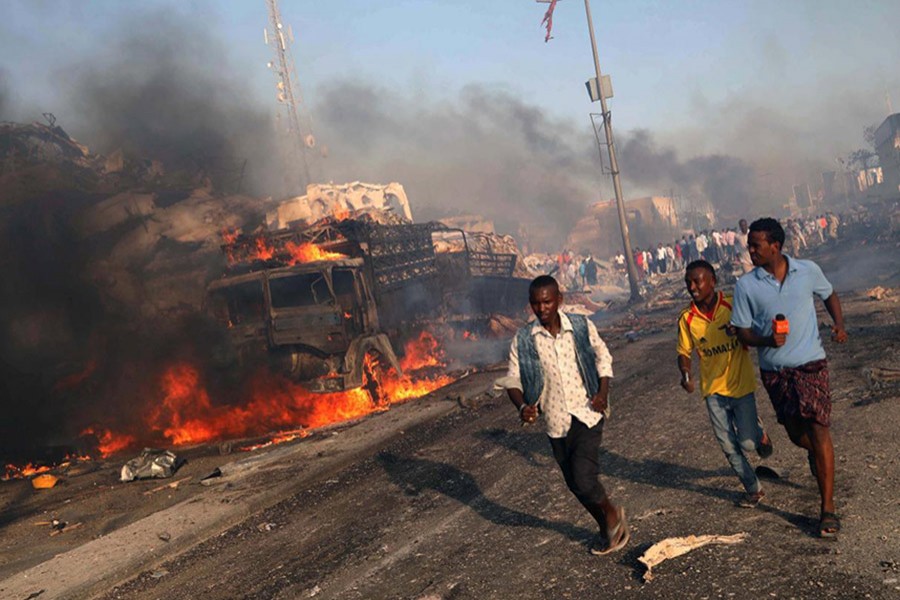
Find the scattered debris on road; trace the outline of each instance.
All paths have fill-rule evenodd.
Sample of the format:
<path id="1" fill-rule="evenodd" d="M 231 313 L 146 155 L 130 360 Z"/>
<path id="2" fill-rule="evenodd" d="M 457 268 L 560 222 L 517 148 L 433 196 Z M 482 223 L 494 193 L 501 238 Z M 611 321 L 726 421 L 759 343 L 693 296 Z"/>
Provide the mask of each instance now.
<path id="1" fill-rule="evenodd" d="M 876 286 L 866 291 L 867 297 L 874 300 L 883 300 L 883 299 L 891 296 L 891 290 L 885 288 L 881 286 Z"/>
<path id="2" fill-rule="evenodd" d="M 128 482 L 136 479 L 163 478 L 171 477 L 178 469 L 182 463 L 172 451 L 157 449 L 145 448 L 139 456 L 127 462 L 122 468 L 120 478 L 121 482 Z"/>
<path id="3" fill-rule="evenodd" d="M 900 380 L 900 369 L 895 368 L 873 367 L 868 367 L 863 369 L 863 374 L 869 386 L 876 388 L 887 385 L 897 384 Z"/>
<path id="4" fill-rule="evenodd" d="M 653 580 L 652 568 L 666 560 L 685 554 L 697 548 L 710 544 L 722 544 L 729 545 L 742 542 L 750 535 L 745 532 L 732 535 L 705 535 L 668 538 L 651 546 L 638 560 L 648 568 L 642 578 L 646 582 Z"/>
<path id="5" fill-rule="evenodd" d="M 144 496 L 148 496 L 165 489 L 177 489 L 180 484 L 191 479 L 190 476 L 181 479 L 158 486 L 148 490 L 144 492 Z"/>
<path id="6" fill-rule="evenodd" d="M 31 483 L 34 489 L 49 489 L 54 487 L 59 482 L 59 478 L 51 474 L 40 474 L 31 479 Z"/>
<path id="7" fill-rule="evenodd" d="M 76 529 L 84 524 L 80 522 L 70 524 L 66 521 L 55 518 L 49 521 L 39 521 L 34 523 L 35 526 L 50 526 L 51 530 L 49 534 L 51 536 L 55 536 L 61 533 Z"/>

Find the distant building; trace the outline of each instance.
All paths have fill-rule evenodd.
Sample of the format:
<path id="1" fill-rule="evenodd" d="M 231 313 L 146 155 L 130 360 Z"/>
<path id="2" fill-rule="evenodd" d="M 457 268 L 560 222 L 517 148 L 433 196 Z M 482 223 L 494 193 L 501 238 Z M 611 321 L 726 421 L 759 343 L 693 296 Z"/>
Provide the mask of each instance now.
<path id="1" fill-rule="evenodd" d="M 804 183 L 804 184 L 793 185 L 793 194 L 794 206 L 801 210 L 811 208 L 812 206 L 812 201 L 808 184 Z"/>
<path id="2" fill-rule="evenodd" d="M 900 113 L 889 115 L 877 129 L 874 136 L 874 145 L 879 159 L 884 192 L 894 197 L 900 196 Z M 867 173 L 866 179 L 871 182 L 872 176 Z"/>
<path id="3" fill-rule="evenodd" d="M 869 167 L 865 169 L 860 169 L 856 175 L 857 180 L 856 184 L 858 192 L 865 194 L 871 188 L 875 188 L 880 185 L 884 184 L 884 170 L 880 167 Z M 897 187 L 895 185 L 893 189 L 896 194 Z M 877 190 L 875 190 L 876 194 L 877 196 Z"/>
<path id="4" fill-rule="evenodd" d="M 674 200 L 670 197 L 654 196 L 629 200 L 625 202 L 626 217 L 632 246 L 639 247 L 656 246 L 658 242 L 668 243 L 680 236 L 677 213 Z M 587 209 L 586 213 L 577 223 L 567 238 L 566 247 L 577 253 L 590 252 L 600 257 L 611 257 L 622 250 L 622 239 L 619 225 L 617 208 L 614 199 L 593 204 Z"/>

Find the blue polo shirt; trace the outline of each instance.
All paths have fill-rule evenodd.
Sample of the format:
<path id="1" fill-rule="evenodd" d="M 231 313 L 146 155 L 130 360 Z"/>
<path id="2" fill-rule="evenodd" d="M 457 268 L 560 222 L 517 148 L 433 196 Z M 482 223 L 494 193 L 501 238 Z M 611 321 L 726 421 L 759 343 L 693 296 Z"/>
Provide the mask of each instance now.
<path id="1" fill-rule="evenodd" d="M 784 345 L 780 348 L 758 347 L 759 365 L 761 369 L 774 371 L 787 367 L 796 367 L 809 362 L 825 358 L 825 352 L 820 338 L 813 295 L 825 300 L 833 293 L 833 288 L 818 265 L 811 261 L 794 258 L 784 255 L 788 262 L 788 272 L 781 285 L 774 276 L 759 266 L 739 279 L 735 288 L 731 324 L 741 328 L 749 328 L 755 333 L 762 336 L 772 336 L 772 321 L 779 312 L 789 319 L 790 330 Z"/>

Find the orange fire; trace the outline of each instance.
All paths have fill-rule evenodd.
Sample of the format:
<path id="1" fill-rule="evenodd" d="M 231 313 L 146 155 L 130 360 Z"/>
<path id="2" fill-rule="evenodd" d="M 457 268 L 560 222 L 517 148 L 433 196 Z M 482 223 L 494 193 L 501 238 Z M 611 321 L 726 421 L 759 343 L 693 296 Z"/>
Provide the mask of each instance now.
<path id="1" fill-rule="evenodd" d="M 21 479 L 33 476 L 39 474 L 49 472 L 52 467 L 44 465 L 37 466 L 31 463 L 29 463 L 24 466 L 19 466 L 11 464 L 6 464 L 4 476 L 0 477 L 0 481 L 7 481 L 13 479 Z"/>
<path id="2" fill-rule="evenodd" d="M 221 230 L 220 234 L 224 244 L 228 245 L 232 244 L 236 241 L 240 234 L 240 229 L 234 229 L 226 228 Z"/>
<path id="3" fill-rule="evenodd" d="M 323 250 L 315 244 L 308 242 L 297 244 L 289 241 L 285 245 L 285 249 L 290 257 L 287 261 L 289 265 L 293 265 L 317 261 L 330 260 L 335 260 L 349 258 L 345 254 Z"/>
<path id="4" fill-rule="evenodd" d="M 374 402 L 366 388 L 323 394 L 314 393 L 297 384 L 261 371 L 252 379 L 250 400 L 246 405 L 232 406 L 215 406 L 201 381 L 199 372 L 189 364 L 181 363 L 168 368 L 161 381 L 162 401 L 149 413 L 148 424 L 175 446 L 260 434 L 280 428 L 290 427 L 294 432 L 299 424 L 306 428 L 314 428 L 363 416 L 380 409 L 380 402 Z M 417 379 L 409 372 L 401 376 L 391 369 L 379 383 L 388 403 L 396 403 L 420 397 L 452 382 L 453 378 L 446 376 Z"/>
<path id="5" fill-rule="evenodd" d="M 417 376 L 417 370 L 444 366 L 440 343 L 429 333 L 425 332 L 407 344 L 401 366 L 405 372 L 402 376 L 390 368 L 363 388 L 325 394 L 313 393 L 300 385 L 264 371 L 259 372 L 251 379 L 249 400 L 245 405 L 229 406 L 215 406 L 201 381 L 200 372 L 189 364 L 181 363 L 171 366 L 164 374 L 161 381 L 162 400 L 149 414 L 148 425 L 159 432 L 174 445 L 192 444 L 227 438 L 247 437 L 286 427 L 282 441 L 299 437 L 305 430 L 352 419 L 383 409 L 387 405 L 421 397 L 452 382 L 453 378 L 446 375 L 423 377 Z M 373 374 L 381 372 L 370 364 L 367 372 Z"/>
<path id="6" fill-rule="evenodd" d="M 255 242 L 256 252 L 254 259 L 265 261 L 272 259 L 275 253 L 274 249 L 270 246 L 264 237 L 261 236 L 256 238 Z"/>
<path id="7" fill-rule="evenodd" d="M 98 440 L 97 449 L 100 453 L 101 457 L 105 458 L 133 446 L 137 441 L 134 436 L 125 434 L 115 434 L 109 430 L 104 428 L 100 428 L 88 427 L 81 432 L 81 436 L 94 436 Z"/>
<path id="8" fill-rule="evenodd" d="M 467 330 L 465 330 L 462 337 L 466 340 L 473 341 L 477 340 L 478 338 L 477 334 L 474 333 Z"/>
<path id="9" fill-rule="evenodd" d="M 49 465 L 36 465 L 30 462 L 24 466 L 19 466 L 11 464 L 5 465 L 4 475 L 0 476 L 0 481 L 8 481 L 14 479 L 23 479 L 57 469 L 63 469 L 68 467 L 71 463 L 76 462 L 90 460 L 90 456 L 79 456 L 70 454 L 65 456 L 61 463 Z"/>
<path id="10" fill-rule="evenodd" d="M 258 444 L 242 447 L 239 449 L 242 451 L 252 451 L 301 438 L 306 437 L 310 434 L 308 431 L 302 428 L 288 431 L 284 431 L 280 432 L 266 442 Z"/>
<path id="11" fill-rule="evenodd" d="M 233 245 L 237 240 L 240 234 L 240 229 L 235 229 L 223 228 L 220 233 L 225 248 L 225 252 L 229 262 L 232 263 L 236 262 Z"/>
<path id="12" fill-rule="evenodd" d="M 403 376 L 393 369 L 384 369 L 367 356 L 367 381 L 364 387 L 341 392 L 322 394 L 312 393 L 300 385 L 265 371 L 257 372 L 249 382 L 249 401 L 240 405 L 215 405 L 202 381 L 201 372 L 189 363 L 175 363 L 165 370 L 159 382 L 160 399 L 146 414 L 146 426 L 174 446 L 261 435 L 274 431 L 280 431 L 265 443 L 240 448 L 251 450 L 306 437 L 311 429 L 360 417 L 385 409 L 390 405 L 421 397 L 454 381 L 450 375 L 422 375 L 421 369 L 433 370 L 444 366 L 442 350 L 436 338 L 424 331 L 419 337 L 407 343 L 402 362 Z M 81 434 L 97 437 L 100 455 L 106 457 L 136 445 L 138 440 L 132 435 L 118 434 L 99 427 L 88 427 Z M 22 467 L 7 464 L 2 480 L 27 477 L 48 471 L 55 467 L 29 464 Z M 67 460 L 85 460 L 89 457 L 67 457 Z"/>
<path id="13" fill-rule="evenodd" d="M 404 372 L 418 370 L 430 367 L 440 367 L 445 366 L 443 359 L 443 352 L 437 339 L 429 331 L 422 331 L 417 339 L 407 342 L 403 359 L 400 361 L 400 365 Z"/>

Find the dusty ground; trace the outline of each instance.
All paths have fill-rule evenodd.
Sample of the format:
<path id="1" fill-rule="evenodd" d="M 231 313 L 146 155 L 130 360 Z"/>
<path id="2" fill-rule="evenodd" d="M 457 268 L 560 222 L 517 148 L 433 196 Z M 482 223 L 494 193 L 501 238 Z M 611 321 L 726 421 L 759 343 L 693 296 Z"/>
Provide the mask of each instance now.
<path id="1" fill-rule="evenodd" d="M 115 465 L 67 479 L 65 485 L 39 495 L 22 481 L 0 486 L 3 505 L 0 597 L 170 598 L 591 598 L 604 596 L 654 598 L 900 598 L 900 465 L 896 432 L 900 430 L 900 388 L 865 377 L 872 367 L 898 367 L 898 249 L 856 247 L 842 261 L 826 251 L 817 258 L 842 295 L 851 340 L 843 347 L 826 342 L 832 371 L 835 441 L 838 464 L 836 499 L 845 529 L 836 543 L 816 538 L 817 494 L 802 451 L 793 447 L 776 423 L 765 392 L 759 391 L 759 406 L 777 449 L 767 463 L 786 472 L 784 479 L 764 483 L 768 495 L 759 510 L 735 508 L 739 485 L 714 441 L 700 397 L 682 392 L 674 365 L 674 319 L 679 303 L 662 303 L 639 319 L 644 331 L 658 331 L 628 344 L 611 320 L 606 331 L 615 361 L 613 416 L 605 430 L 604 482 L 614 499 L 628 509 L 634 534 L 627 550 L 601 559 L 586 552 L 593 522 L 566 491 L 540 428 L 520 426 L 507 400 L 487 394 L 492 374 L 471 377 L 436 395 L 260 455 L 265 464 L 206 488 L 195 483 L 213 467 L 238 459 L 200 448 L 176 478 L 194 477 L 175 489 L 143 495 L 161 482 L 115 483 Z M 653 582 L 643 583 L 637 557 L 652 544 L 672 535 L 750 533 L 746 542 L 732 546 L 707 546 L 657 566 Z M 85 525 L 52 538 L 45 527 L 31 524 L 52 515 Z M 878 283 L 893 288 L 893 296 L 881 301 L 867 299 L 864 290 Z M 860 279 L 861 270 L 872 267 L 883 276 Z"/>

